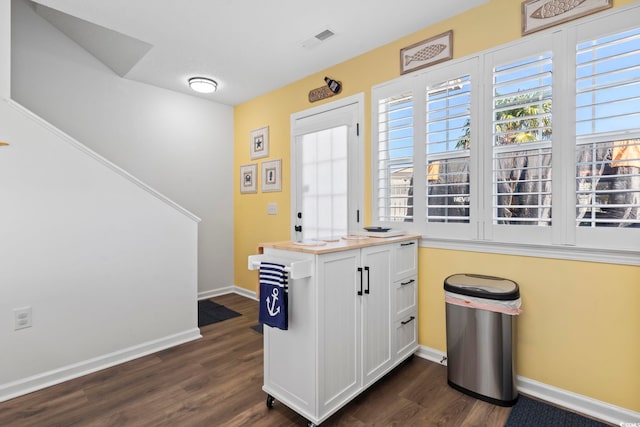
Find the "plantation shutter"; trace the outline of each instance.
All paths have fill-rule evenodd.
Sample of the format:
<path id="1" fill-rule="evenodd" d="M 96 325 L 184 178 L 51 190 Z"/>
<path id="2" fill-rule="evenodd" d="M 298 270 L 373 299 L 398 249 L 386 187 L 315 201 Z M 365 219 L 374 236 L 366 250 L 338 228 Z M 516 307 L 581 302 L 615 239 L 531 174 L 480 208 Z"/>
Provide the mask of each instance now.
<path id="1" fill-rule="evenodd" d="M 613 227 L 640 226 L 640 28 L 614 35 L 578 44 L 576 52 L 576 204 L 576 226 L 581 227 Z"/>
<path id="2" fill-rule="evenodd" d="M 493 68 L 493 220 L 494 224 L 525 225 L 551 226 L 551 208 L 552 194 L 551 190 L 552 104 L 552 53 L 545 53 Z"/>
<path id="3" fill-rule="evenodd" d="M 378 105 L 377 190 L 377 203 L 378 208 L 377 217 L 378 221 L 413 221 L 413 144 L 414 140 L 413 119 L 413 97 L 411 93 L 404 94 L 379 100 Z"/>
<path id="4" fill-rule="evenodd" d="M 427 222 L 469 223 L 470 194 L 469 171 L 470 150 L 471 86 L 469 75 L 435 85 L 427 89 L 426 100 L 426 122 L 427 126 L 426 149 L 427 174 L 426 178 L 427 198 Z"/>

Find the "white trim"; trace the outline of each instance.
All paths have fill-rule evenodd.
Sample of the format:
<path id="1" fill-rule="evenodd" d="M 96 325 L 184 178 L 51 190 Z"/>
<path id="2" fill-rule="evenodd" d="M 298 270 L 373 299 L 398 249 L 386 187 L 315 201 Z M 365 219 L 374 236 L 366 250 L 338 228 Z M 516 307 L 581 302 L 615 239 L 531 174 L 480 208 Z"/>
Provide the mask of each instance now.
<path id="1" fill-rule="evenodd" d="M 356 146 L 349 146 L 348 172 L 349 182 L 348 190 L 349 194 L 349 216 L 347 224 L 349 230 L 356 229 L 364 222 L 365 203 L 364 198 L 364 149 L 365 97 L 364 91 L 356 94 L 334 101 L 291 114 L 290 119 L 290 149 L 290 199 L 291 203 L 290 216 L 292 227 L 290 234 L 294 241 L 297 237 L 293 227 L 301 224 L 297 217 L 298 182 L 297 175 L 298 154 L 296 147 L 296 140 L 302 133 L 322 130 L 335 125 L 337 117 L 327 114 L 326 119 L 321 115 L 346 107 L 355 106 L 355 117 L 348 116 L 349 138 L 355 138 Z M 301 126 L 298 122 L 318 115 L 322 119 L 314 122 L 310 127 Z M 351 128 L 352 123 L 360 127 L 359 135 L 355 128 Z M 354 210 L 359 212 L 359 223 L 356 219 Z"/>
<path id="2" fill-rule="evenodd" d="M 152 188 L 140 180 L 111 162 L 53 125 L 19 104 L 13 100 L 5 99 L 8 105 L 48 131 L 54 134 L 62 140 L 70 145 L 86 154 L 113 171 L 139 187 L 166 204 L 172 207 L 192 220 L 196 222 L 201 222 L 200 218 Z"/>
<path id="3" fill-rule="evenodd" d="M 250 291 L 240 287 L 236 286 L 234 286 L 232 292 L 238 295 L 252 299 L 256 301 L 258 301 L 257 293 L 253 291 Z"/>
<path id="4" fill-rule="evenodd" d="M 256 292 L 252 291 L 233 285 L 234 286 L 230 286 L 218 289 L 198 293 L 198 300 L 203 300 L 208 299 L 219 296 L 230 294 L 236 294 L 256 301 L 258 300 Z"/>
<path id="5" fill-rule="evenodd" d="M 554 405 L 614 424 L 619 425 L 623 423 L 633 423 L 640 422 L 640 413 L 575 393 L 552 386 L 521 376 L 517 376 L 516 380 L 518 391 L 523 394 L 535 397 Z M 446 363 L 440 363 L 444 358 L 446 362 L 446 353 L 440 351 L 426 346 L 420 346 L 418 350 L 415 354 L 420 357 L 436 363 L 446 365 Z"/>
<path id="6" fill-rule="evenodd" d="M 447 366 L 447 360 L 446 353 L 429 347 L 423 346 L 419 346 L 418 351 L 414 354 L 417 356 L 441 365 Z"/>
<path id="7" fill-rule="evenodd" d="M 230 286 L 226 287 L 202 292 L 198 292 L 198 296 L 197 299 L 199 300 L 203 300 L 208 299 L 219 296 L 224 295 L 231 293 L 235 292 L 234 291 L 235 286 Z"/>
<path id="8" fill-rule="evenodd" d="M 517 389 L 524 394 L 536 397 L 567 409 L 618 425 L 625 423 L 640 422 L 640 413 L 604 402 L 582 395 L 548 385 L 522 376 L 517 376 Z"/>
<path id="9" fill-rule="evenodd" d="M 4 401 L 58 384 L 76 378 L 123 363 L 191 341 L 202 338 L 198 327 L 183 332 L 154 340 L 138 345 L 70 365 L 13 382 L 0 385 L 0 402 Z"/>
<path id="10" fill-rule="evenodd" d="M 596 249 L 585 248 L 570 246 L 561 246 L 508 243 L 474 240 L 456 240 L 436 239 L 423 236 L 420 240 L 420 247 L 428 248 L 443 249 L 488 253 L 523 256 L 580 261 L 585 261 L 603 263 L 640 266 L 640 251 L 631 251 Z"/>

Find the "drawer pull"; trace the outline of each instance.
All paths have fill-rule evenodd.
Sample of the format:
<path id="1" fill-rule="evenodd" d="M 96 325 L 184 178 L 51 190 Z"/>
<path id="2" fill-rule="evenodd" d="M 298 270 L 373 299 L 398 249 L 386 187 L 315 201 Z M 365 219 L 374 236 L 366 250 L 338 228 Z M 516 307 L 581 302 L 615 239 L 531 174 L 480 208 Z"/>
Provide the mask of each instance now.
<path id="1" fill-rule="evenodd" d="M 414 319 L 415 321 L 415 317 L 413 316 L 411 316 L 408 320 L 404 321 L 401 321 L 401 324 L 404 325 L 405 325 L 413 321 Z"/>
<path id="2" fill-rule="evenodd" d="M 406 243 L 402 243 L 399 245 L 404 246 L 410 246 L 415 244 L 415 242 L 413 241 L 411 242 Z"/>
<path id="3" fill-rule="evenodd" d="M 410 284 L 416 281 L 413 279 L 412 279 L 406 282 L 401 282 L 401 286 L 405 286 Z"/>

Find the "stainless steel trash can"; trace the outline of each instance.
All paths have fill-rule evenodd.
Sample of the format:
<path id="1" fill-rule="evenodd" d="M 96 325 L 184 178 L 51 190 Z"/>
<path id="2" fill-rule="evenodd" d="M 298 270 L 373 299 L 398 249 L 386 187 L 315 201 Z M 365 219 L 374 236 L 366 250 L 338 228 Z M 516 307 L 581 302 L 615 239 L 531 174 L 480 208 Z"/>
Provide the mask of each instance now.
<path id="1" fill-rule="evenodd" d="M 518 283 L 510 280 L 496 277 L 468 274 L 456 274 L 446 278 L 444 282 L 446 309 L 446 324 L 448 383 L 453 388 L 480 399 L 502 406 L 511 406 L 516 403 L 518 396 L 516 385 L 514 348 L 515 344 L 515 314 L 519 314 L 520 300 Z"/>

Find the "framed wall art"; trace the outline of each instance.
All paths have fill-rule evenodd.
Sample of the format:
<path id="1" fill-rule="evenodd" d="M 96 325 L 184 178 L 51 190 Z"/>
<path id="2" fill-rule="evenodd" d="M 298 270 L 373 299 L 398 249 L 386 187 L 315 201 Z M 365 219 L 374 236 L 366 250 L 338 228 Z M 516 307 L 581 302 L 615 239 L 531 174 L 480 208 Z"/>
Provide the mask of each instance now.
<path id="1" fill-rule="evenodd" d="M 262 192 L 277 192 L 282 190 L 281 180 L 282 176 L 281 167 L 281 159 L 277 160 L 262 162 Z"/>
<path id="2" fill-rule="evenodd" d="M 251 131 L 250 136 L 250 157 L 252 160 L 269 156 L 269 126 Z"/>
<path id="3" fill-rule="evenodd" d="M 450 30 L 446 32 L 406 47 L 400 50 L 400 62 L 401 74 L 405 74 L 414 71 L 451 59 L 452 55 L 453 31 Z"/>
<path id="4" fill-rule="evenodd" d="M 257 193 L 257 164 L 254 163 L 240 166 L 240 193 Z"/>
<path id="5" fill-rule="evenodd" d="M 612 0 L 526 0 L 522 2 L 522 35 L 529 34 L 565 22 L 612 7 Z"/>

